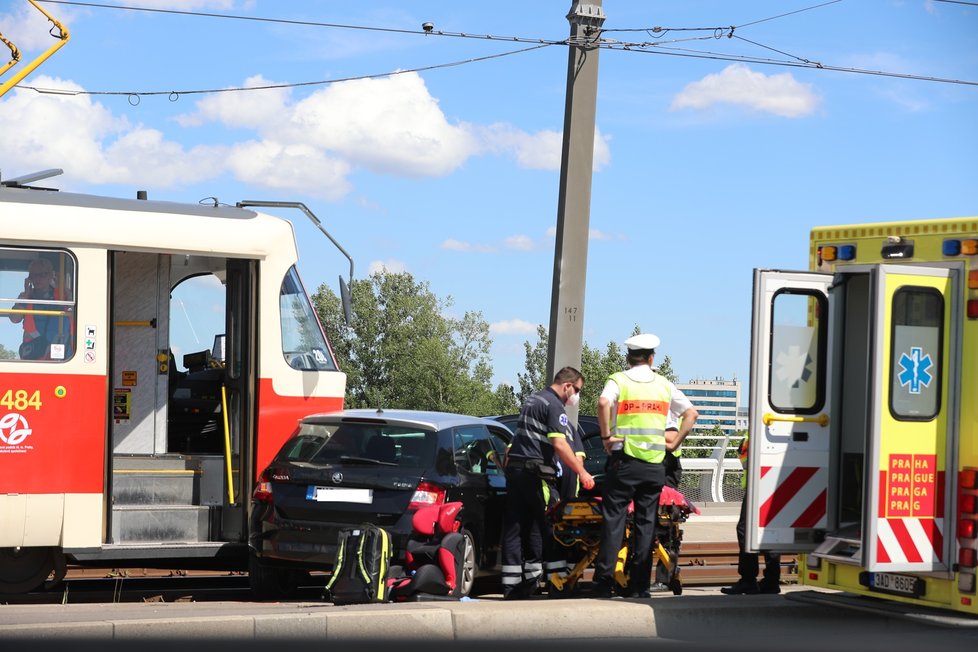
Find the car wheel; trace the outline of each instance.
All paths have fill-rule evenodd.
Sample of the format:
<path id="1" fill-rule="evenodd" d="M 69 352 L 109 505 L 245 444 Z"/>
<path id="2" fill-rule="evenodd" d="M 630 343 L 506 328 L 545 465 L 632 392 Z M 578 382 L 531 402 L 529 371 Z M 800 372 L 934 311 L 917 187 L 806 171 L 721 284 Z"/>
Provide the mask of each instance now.
<path id="1" fill-rule="evenodd" d="M 458 597 L 464 597 L 469 596 L 473 588 L 478 570 L 476 558 L 476 552 L 477 548 L 473 535 L 467 530 L 463 528 L 461 532 L 464 538 L 464 546 L 461 573 L 458 579 L 458 587 L 457 589 Z"/>
<path id="2" fill-rule="evenodd" d="M 293 570 L 273 567 L 263 563 L 256 555 L 252 554 L 249 558 L 249 586 L 257 598 L 263 600 L 287 598 L 295 597 L 298 587 L 299 573 Z"/>

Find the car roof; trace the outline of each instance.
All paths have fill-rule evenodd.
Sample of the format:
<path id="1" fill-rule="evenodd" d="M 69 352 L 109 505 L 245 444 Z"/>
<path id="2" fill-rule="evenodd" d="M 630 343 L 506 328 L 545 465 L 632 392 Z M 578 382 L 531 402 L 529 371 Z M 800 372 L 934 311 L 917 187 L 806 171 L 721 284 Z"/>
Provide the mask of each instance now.
<path id="1" fill-rule="evenodd" d="M 514 429 L 519 418 L 519 414 L 511 414 L 507 415 L 498 415 L 487 417 L 489 419 L 502 423 L 508 427 L 512 425 Z M 597 417 L 592 415 L 578 415 L 578 424 L 587 429 L 597 427 Z"/>
<path id="2" fill-rule="evenodd" d="M 486 418 L 447 412 L 398 409 L 346 409 L 346 410 L 308 415 L 302 419 L 302 423 L 317 423 L 322 424 L 348 420 L 353 420 L 361 422 L 382 422 L 387 424 L 417 426 L 435 430 L 441 430 L 457 426 L 478 424 L 500 426 L 499 422 Z"/>

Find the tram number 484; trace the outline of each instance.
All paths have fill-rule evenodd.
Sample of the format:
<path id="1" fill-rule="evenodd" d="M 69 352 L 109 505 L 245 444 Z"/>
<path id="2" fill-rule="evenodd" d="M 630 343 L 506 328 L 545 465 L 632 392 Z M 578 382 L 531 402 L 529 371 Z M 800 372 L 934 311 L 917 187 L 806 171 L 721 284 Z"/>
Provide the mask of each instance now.
<path id="1" fill-rule="evenodd" d="M 39 390 L 30 391 L 21 389 L 16 390 L 12 389 L 7 389 L 0 398 L 0 406 L 11 411 L 23 411 L 29 408 L 40 410 L 42 405 L 41 394 Z"/>

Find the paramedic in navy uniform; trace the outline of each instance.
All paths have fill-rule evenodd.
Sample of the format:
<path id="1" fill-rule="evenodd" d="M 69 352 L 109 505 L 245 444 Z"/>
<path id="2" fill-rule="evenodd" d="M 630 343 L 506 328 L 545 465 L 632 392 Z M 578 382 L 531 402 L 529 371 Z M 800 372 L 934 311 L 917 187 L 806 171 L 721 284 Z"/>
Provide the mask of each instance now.
<path id="1" fill-rule="evenodd" d="M 557 561 L 558 551 L 546 510 L 550 494 L 556 491 L 556 460 L 579 476 L 582 486 L 587 489 L 593 488 L 594 480 L 566 440 L 573 435 L 573 427 L 563 406 L 576 404 L 585 380 L 576 368 L 565 367 L 556 373 L 550 386 L 531 395 L 522 406 L 506 465 L 507 498 L 503 526 L 502 578 L 504 599 L 527 599 L 536 591 L 544 573 L 544 564 L 549 562 L 548 572 L 566 573 L 566 561 Z"/>
<path id="2" fill-rule="evenodd" d="M 597 415 L 603 443 L 609 454 L 602 494 L 602 529 L 599 553 L 594 562 L 593 597 L 612 597 L 614 593 L 614 573 L 615 561 L 623 542 L 628 506 L 634 501 L 632 553 L 625 593 L 630 597 L 649 597 L 652 568 L 651 550 L 655 537 L 659 497 L 665 481 L 664 457 L 679 447 L 696 422 L 698 413 L 689 400 L 675 385 L 653 370 L 652 365 L 659 338 L 649 332 L 630 337 L 626 341 L 628 370 L 610 375 L 599 399 Z M 670 413 L 680 415 L 678 432 L 668 429 Z"/>

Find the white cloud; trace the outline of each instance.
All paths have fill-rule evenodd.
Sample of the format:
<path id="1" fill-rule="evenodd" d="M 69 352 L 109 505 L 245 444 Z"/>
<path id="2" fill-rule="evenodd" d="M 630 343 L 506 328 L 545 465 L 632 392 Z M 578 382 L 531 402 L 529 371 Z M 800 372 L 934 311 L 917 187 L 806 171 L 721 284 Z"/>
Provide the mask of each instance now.
<path id="1" fill-rule="evenodd" d="M 561 165 L 562 133 L 554 130 L 544 130 L 531 134 L 518 129 L 511 125 L 498 123 L 477 130 L 488 151 L 499 153 L 511 153 L 522 168 L 558 171 Z M 610 163 L 610 138 L 603 135 L 596 126 L 595 131 L 592 170 L 597 171 Z"/>
<path id="2" fill-rule="evenodd" d="M 559 169 L 560 139 L 556 132 L 525 133 L 511 126 L 487 128 L 449 121 L 419 75 L 411 73 L 331 84 L 296 102 L 290 89 L 281 88 L 209 94 L 197 102 L 193 111 L 172 118 L 178 127 L 191 128 L 215 124 L 244 132 L 235 143 L 186 147 L 170 133 L 147 128 L 113 112 L 90 95 L 53 94 L 18 88 L 0 99 L 0 107 L 5 119 L 19 128 L 0 133 L 5 168 L 65 167 L 65 178 L 93 183 L 132 183 L 148 188 L 165 188 L 230 175 L 254 187 L 297 192 L 336 201 L 352 192 L 351 174 L 360 169 L 404 178 L 448 175 L 472 157 L 486 155 L 513 156 L 520 166 Z M 31 86 L 81 93 L 86 90 L 72 81 L 38 76 Z M 595 169 L 610 161 L 608 138 L 595 133 Z M 256 74 L 243 82 L 245 87 L 271 86 L 276 83 Z M 448 243 L 447 247 L 469 247 L 469 251 L 495 252 L 496 246 Z"/>
<path id="3" fill-rule="evenodd" d="M 507 248 L 522 251 L 533 251 L 537 246 L 534 240 L 528 236 L 524 235 L 515 235 L 506 238 L 504 242 Z"/>
<path id="4" fill-rule="evenodd" d="M 184 11 L 207 9 L 226 9 L 252 7 L 253 3 L 249 1 L 245 2 L 239 2 L 235 0 L 121 0 L 118 4 L 142 7 L 155 8 Z"/>
<path id="5" fill-rule="evenodd" d="M 296 140 L 300 139 L 338 153 L 357 165 L 377 172 L 411 177 L 440 176 L 450 173 L 477 151 L 478 145 L 465 126 L 452 126 L 438 107 L 437 100 L 430 95 L 422 78 L 417 73 L 406 73 L 378 79 L 365 79 L 333 84 L 296 104 L 287 119 L 285 130 Z"/>
<path id="6" fill-rule="evenodd" d="M 42 94 L 28 89 L 16 88 L 0 101 L 4 118 L 18 128 L 0 130 L 0 151 L 4 152 L 5 169 L 33 170 L 44 167 L 65 168 L 65 177 L 93 184 L 112 183 L 136 183 L 146 188 L 161 188 L 211 177 L 221 168 L 222 148 L 200 146 L 187 151 L 178 142 L 166 141 L 159 131 L 132 124 L 124 117 L 119 117 L 86 95 Z M 34 81 L 35 86 L 75 92 L 83 90 L 76 83 L 39 75 Z"/>
<path id="7" fill-rule="evenodd" d="M 489 329 L 491 333 L 499 335 L 519 335 L 532 334 L 536 333 L 537 327 L 536 325 L 526 321 L 518 319 L 500 321 L 490 324 Z"/>
<path id="8" fill-rule="evenodd" d="M 493 253 L 497 250 L 495 248 L 489 245 L 475 244 L 460 241 L 452 239 L 446 239 L 441 245 L 442 249 L 464 252 Z"/>
<path id="9" fill-rule="evenodd" d="M 719 73 L 708 75 L 699 81 L 688 84 L 673 100 L 670 110 L 689 109 L 707 109 L 718 104 L 731 104 L 743 106 L 753 110 L 791 118 L 803 117 L 814 112 L 821 100 L 812 90 L 811 85 L 798 82 L 790 73 L 781 73 L 769 76 L 753 71 L 745 64 L 734 63 Z"/>
<path id="10" fill-rule="evenodd" d="M 372 275 L 379 272 L 384 271 L 395 274 L 407 271 L 406 264 L 402 261 L 395 260 L 391 259 L 386 261 L 373 261 L 368 264 L 368 275 Z"/>
<path id="11" fill-rule="evenodd" d="M 320 149 L 304 144 L 284 144 L 269 140 L 241 143 L 231 148 L 225 163 L 238 179 L 257 186 L 287 190 L 301 189 L 309 194 L 335 200 L 342 198 L 352 188 L 347 179 L 350 169 L 349 163 L 328 157 Z"/>
<path id="12" fill-rule="evenodd" d="M 208 122 L 219 122 L 230 127 L 258 129 L 287 114 L 287 105 L 291 95 L 291 88 L 264 88 L 260 90 L 244 92 L 234 91 L 212 94 L 197 102 L 195 113 L 178 116 L 175 121 L 182 126 L 198 126 Z M 255 88 L 275 85 L 259 74 L 246 79 L 242 86 L 246 88 Z"/>
<path id="13" fill-rule="evenodd" d="M 54 27 L 42 13 L 26 2 L 20 2 L 7 13 L 0 14 L 0 31 L 6 39 L 15 44 L 21 52 L 22 58 L 18 66 L 23 66 L 32 59 L 27 53 L 46 50 L 57 43 L 58 39 L 48 32 Z M 71 20 L 75 14 L 74 10 L 60 5 L 55 11 L 50 7 L 46 9 L 71 33 Z M 6 76 L 13 76 L 20 69 L 16 66 L 7 71 Z M 0 50 L 4 55 L 8 54 L 7 48 L 0 46 Z M 3 64 L 7 62 L 9 58 L 3 57 Z M 3 79 L 4 83 L 9 79 Z"/>

